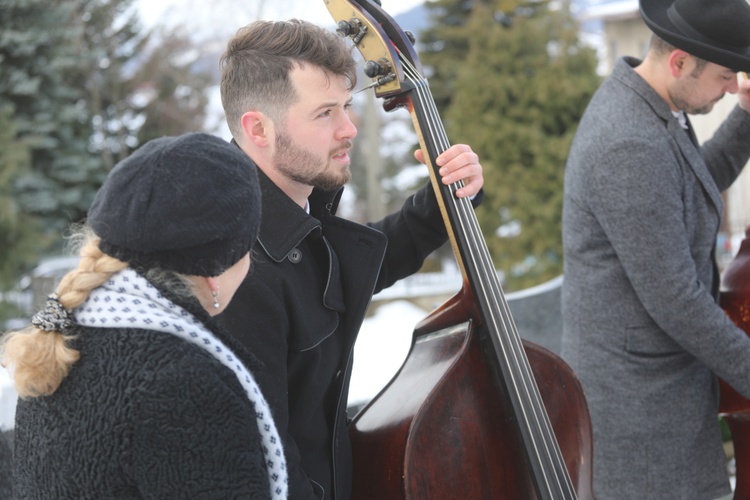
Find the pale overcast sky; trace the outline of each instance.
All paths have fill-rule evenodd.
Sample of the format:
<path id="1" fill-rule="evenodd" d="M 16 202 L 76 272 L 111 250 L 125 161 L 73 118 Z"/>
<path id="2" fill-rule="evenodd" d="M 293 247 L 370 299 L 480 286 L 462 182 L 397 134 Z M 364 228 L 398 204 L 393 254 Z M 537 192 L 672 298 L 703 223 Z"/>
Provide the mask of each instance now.
<path id="1" fill-rule="evenodd" d="M 323 25 L 334 24 L 323 0 L 253 0 L 242 2 L 234 0 L 138 0 L 137 4 L 142 18 L 146 25 L 164 24 L 168 25 L 183 24 L 202 31 L 207 29 L 234 32 L 238 28 L 256 19 L 278 19 L 299 18 Z M 382 8 L 392 16 L 402 13 L 424 2 L 426 0 L 382 0 Z"/>

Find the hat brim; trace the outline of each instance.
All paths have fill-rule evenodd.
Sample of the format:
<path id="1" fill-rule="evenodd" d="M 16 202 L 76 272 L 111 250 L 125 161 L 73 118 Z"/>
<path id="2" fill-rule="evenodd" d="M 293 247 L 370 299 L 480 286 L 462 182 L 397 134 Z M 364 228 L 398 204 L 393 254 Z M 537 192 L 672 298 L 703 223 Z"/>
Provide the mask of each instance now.
<path id="1" fill-rule="evenodd" d="M 639 0 L 641 16 L 645 24 L 659 37 L 670 44 L 692 55 L 721 66 L 737 71 L 750 72 L 750 48 L 742 52 L 718 46 L 707 41 L 701 41 L 682 32 L 669 18 L 667 11 L 673 0 Z"/>

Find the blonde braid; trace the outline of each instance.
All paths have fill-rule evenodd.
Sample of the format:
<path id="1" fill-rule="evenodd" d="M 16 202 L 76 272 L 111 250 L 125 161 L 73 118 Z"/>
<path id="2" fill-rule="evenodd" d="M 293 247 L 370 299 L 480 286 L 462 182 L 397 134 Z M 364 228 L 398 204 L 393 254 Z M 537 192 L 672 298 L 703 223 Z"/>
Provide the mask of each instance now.
<path id="1" fill-rule="evenodd" d="M 3 365 L 12 369 L 13 376 L 18 394 L 22 397 L 37 397 L 54 393 L 68 373 L 73 364 L 79 359 L 80 353 L 68 344 L 74 337 L 58 331 L 46 331 L 34 326 L 30 326 L 21 330 L 9 332 L 3 339 L 0 348 L 3 355 Z M 68 272 L 62 279 L 57 289 L 58 300 L 65 309 L 73 310 L 86 300 L 90 292 L 105 282 L 114 274 L 127 267 L 127 264 L 103 253 L 99 248 L 99 238 L 91 235 L 87 239 L 80 251 L 81 260 L 77 269 Z"/>

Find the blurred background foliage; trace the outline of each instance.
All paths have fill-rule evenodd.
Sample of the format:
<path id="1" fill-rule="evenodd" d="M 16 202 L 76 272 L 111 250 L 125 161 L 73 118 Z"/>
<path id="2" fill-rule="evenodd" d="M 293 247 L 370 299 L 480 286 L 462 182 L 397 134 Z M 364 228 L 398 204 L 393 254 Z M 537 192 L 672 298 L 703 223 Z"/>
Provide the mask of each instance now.
<path id="1" fill-rule="evenodd" d="M 425 45 L 420 59 L 432 69 L 430 84 L 453 143 L 469 143 L 481 159 L 485 178 L 485 199 L 476 212 L 496 267 L 504 272 L 505 290 L 518 290 L 541 283 L 562 274 L 561 222 L 564 167 L 570 145 L 582 112 L 601 81 L 596 72 L 597 59 L 594 50 L 582 44 L 578 36 L 578 27 L 566 2 L 533 1 L 437 0 L 426 4 L 431 12 L 431 25 L 423 35 Z"/>
<path id="2" fill-rule="evenodd" d="M 61 254 L 66 227 L 82 221 L 98 187 L 115 164 L 149 139 L 192 131 L 216 132 L 216 125 L 210 123 L 211 101 L 218 83 L 218 58 L 228 35 L 210 44 L 181 28 L 145 28 L 133 0 L 0 0 L 0 292 L 10 290 L 42 257 Z M 503 271 L 506 290 L 518 290 L 553 278 L 562 272 L 560 229 L 563 172 L 567 152 L 581 114 L 599 82 L 595 53 L 580 42 L 577 27 L 567 3 L 529 0 L 431 0 L 422 6 L 423 26 L 416 34 L 419 54 L 451 142 L 470 144 L 480 157 L 485 173 L 485 202 L 476 212 L 497 267 Z M 393 180 L 405 176 L 404 165 L 412 165 L 416 138 L 401 130 L 410 128 L 408 117 L 383 118 L 359 117 L 359 143 L 378 126 L 376 134 L 388 141 L 406 143 L 404 147 L 379 149 L 384 171 L 379 177 L 367 177 L 367 158 L 373 154 L 359 145 L 353 160 L 356 218 L 365 220 L 396 208 L 424 175 L 410 182 Z M 0 323 L 13 312 L 0 305 Z M 379 190 L 368 189 L 367 183 L 378 183 Z M 226 1 L 215 8 L 232 9 Z"/>

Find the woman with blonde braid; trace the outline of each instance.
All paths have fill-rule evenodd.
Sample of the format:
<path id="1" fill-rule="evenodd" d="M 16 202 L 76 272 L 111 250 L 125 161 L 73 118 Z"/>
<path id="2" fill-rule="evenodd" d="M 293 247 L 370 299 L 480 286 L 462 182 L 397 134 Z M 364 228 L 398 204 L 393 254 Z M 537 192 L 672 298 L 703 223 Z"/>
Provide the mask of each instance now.
<path id="1" fill-rule="evenodd" d="M 249 270 L 251 248 L 259 229 L 260 197 L 257 175 L 250 160 L 237 148 L 220 139 L 201 133 L 150 141 L 113 169 L 90 208 L 86 227 L 76 236 L 81 246 L 79 266 L 64 277 L 44 309 L 32 317 L 30 328 L 8 333 L 2 340 L 3 364 L 11 370 L 19 395 L 15 425 L 14 492 L 17 498 L 93 499 L 138 498 L 287 498 L 287 479 L 285 459 L 274 421 L 251 372 L 260 369 L 253 355 L 236 343 L 213 317 L 224 309 Z"/>

